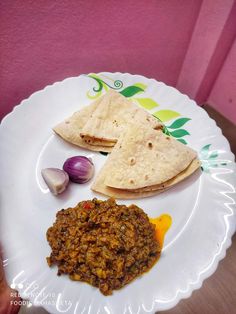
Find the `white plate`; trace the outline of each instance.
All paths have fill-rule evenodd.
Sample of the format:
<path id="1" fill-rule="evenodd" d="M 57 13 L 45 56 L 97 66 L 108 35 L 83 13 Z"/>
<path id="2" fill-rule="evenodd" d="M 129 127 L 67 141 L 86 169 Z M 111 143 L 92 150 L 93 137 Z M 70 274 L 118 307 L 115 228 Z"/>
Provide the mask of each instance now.
<path id="1" fill-rule="evenodd" d="M 200 288 L 204 279 L 214 272 L 220 260 L 225 256 L 226 250 L 231 245 L 231 237 L 235 229 L 234 201 L 235 197 L 235 162 L 227 141 L 222 135 L 221 131 L 202 109 L 193 101 L 175 89 L 157 81 L 136 75 L 116 73 L 102 73 L 95 75 L 84 75 L 64 80 L 33 94 L 4 119 L 1 125 L 0 141 L 1 153 L 1 197 L 0 234 L 4 249 L 4 263 L 9 283 L 17 288 L 23 297 L 29 299 L 34 305 L 41 305 L 51 313 L 147 313 L 170 308 L 177 304 L 180 299 L 189 297 L 194 289 Z M 147 273 L 122 289 L 114 292 L 112 296 L 105 297 L 96 289 L 84 283 L 70 281 L 66 276 L 57 277 L 57 268 L 48 268 L 45 258 L 51 253 L 45 237 L 46 230 L 54 222 L 56 213 L 59 209 L 77 205 L 79 201 L 97 196 L 89 189 L 91 182 L 83 185 L 70 184 L 68 190 L 60 196 L 56 197 L 49 193 L 40 175 L 41 169 L 47 167 L 62 167 L 64 160 L 70 156 L 82 154 L 92 157 L 97 173 L 107 158 L 101 154 L 84 150 L 68 144 L 52 133 L 52 127 L 59 122 L 106 91 L 110 87 L 133 98 L 135 102 L 147 108 L 164 121 L 169 132 L 187 141 L 189 145 L 197 151 L 202 162 L 203 169 L 175 187 L 161 195 L 134 201 L 138 206 L 144 209 L 149 216 L 154 217 L 167 212 L 173 217 L 173 224 L 166 237 L 162 256 L 156 265 Z M 130 205 L 131 201 L 118 202 Z"/>

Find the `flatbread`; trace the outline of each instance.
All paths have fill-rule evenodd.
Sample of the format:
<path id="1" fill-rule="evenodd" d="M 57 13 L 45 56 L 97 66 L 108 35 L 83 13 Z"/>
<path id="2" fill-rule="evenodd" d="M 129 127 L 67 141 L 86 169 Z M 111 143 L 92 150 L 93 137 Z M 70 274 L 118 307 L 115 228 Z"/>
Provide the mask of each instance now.
<path id="1" fill-rule="evenodd" d="M 79 111 L 75 112 L 73 115 L 57 125 L 53 128 L 54 132 L 62 138 L 68 142 L 83 148 L 95 151 L 110 152 L 111 152 L 112 148 L 112 147 L 103 146 L 101 142 L 97 141 L 95 146 L 93 146 L 88 143 L 87 143 L 81 138 L 80 133 L 83 127 L 91 116 L 94 110 L 95 110 L 102 99 L 103 96 L 97 100 Z"/>
<path id="2" fill-rule="evenodd" d="M 163 183 L 151 186 L 143 187 L 145 188 L 135 189 L 131 191 L 137 193 L 143 192 L 146 192 L 160 190 L 162 191 L 165 190 L 182 181 L 193 173 L 198 169 L 200 168 L 201 164 L 200 160 L 197 158 L 195 158 L 190 164 L 189 166 L 176 176 L 169 180 Z M 130 191 L 132 190 L 128 190 L 126 191 Z"/>
<path id="3" fill-rule="evenodd" d="M 94 146 L 96 140 L 100 140 L 104 146 L 114 146 L 120 136 L 126 129 L 130 122 L 134 121 L 139 124 L 145 124 L 154 129 L 161 128 L 162 126 L 161 122 L 160 122 L 144 109 L 138 106 L 128 99 L 119 93 L 111 89 L 104 96 L 101 100 L 97 107 L 93 112 L 90 118 L 83 127 L 81 133 L 80 133 L 84 140 Z"/>
<path id="4" fill-rule="evenodd" d="M 112 152 L 91 187 L 93 191 L 112 197 L 124 199 L 133 199 L 147 197 L 158 194 L 168 189 L 188 177 L 200 167 L 200 162 L 197 157 L 197 153 L 193 150 L 175 139 L 166 135 L 160 130 L 155 130 L 145 125 L 131 125 L 120 137 Z"/>
<path id="5" fill-rule="evenodd" d="M 107 186 L 120 189 L 133 190 L 162 184 L 175 177 L 190 165 L 191 162 L 197 157 L 197 153 L 192 149 L 176 140 L 175 138 L 166 135 L 160 130 L 155 130 L 145 125 L 140 125 L 132 124 L 127 130 L 127 132 L 123 133 L 113 150 L 109 158 L 109 175 L 106 175 L 104 184 Z"/>
<path id="6" fill-rule="evenodd" d="M 194 173 L 200 166 L 200 162 L 196 157 L 187 168 L 175 177 L 168 181 L 163 185 L 147 187 L 142 189 L 131 191 L 133 190 L 125 190 L 113 188 L 109 187 L 104 184 L 105 179 L 109 174 L 109 165 L 110 164 L 106 163 L 98 175 L 93 184 L 91 188 L 93 191 L 107 196 L 113 197 L 117 199 L 133 199 L 144 198 L 156 195 L 161 193 L 172 187 L 178 183 L 182 181 Z"/>

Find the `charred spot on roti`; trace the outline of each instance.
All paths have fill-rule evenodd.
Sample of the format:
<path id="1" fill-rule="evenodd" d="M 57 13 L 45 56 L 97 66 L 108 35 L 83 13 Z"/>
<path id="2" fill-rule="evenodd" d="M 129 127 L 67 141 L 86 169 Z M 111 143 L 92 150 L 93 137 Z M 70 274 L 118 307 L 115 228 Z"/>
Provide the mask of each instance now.
<path id="1" fill-rule="evenodd" d="M 143 189 L 144 192 L 162 188 L 163 181 L 166 188 L 166 182 L 176 177 L 183 179 L 194 171 L 196 167 L 182 175 L 181 172 L 188 167 L 193 160 L 197 158 L 196 152 L 188 147 L 181 144 L 174 138 L 163 133 L 160 129 L 164 126 L 149 114 L 139 109 L 135 109 L 131 102 L 127 103 L 127 99 L 111 92 L 102 98 L 106 97 L 105 101 L 101 104 L 101 100 L 97 101 L 96 106 L 91 105 L 76 113 L 71 117 L 65 120 L 61 125 L 57 126 L 55 132 L 70 142 L 74 143 L 79 146 L 93 150 L 106 151 L 110 151 L 114 145 L 112 153 L 107 161 L 103 179 L 104 190 L 106 195 L 116 195 L 120 196 L 115 189 L 124 191 L 120 194 L 126 195 L 125 190 L 129 191 L 128 196 L 139 189 Z M 71 123 L 67 126 L 68 121 Z"/>
<path id="2" fill-rule="evenodd" d="M 130 165 L 134 165 L 136 162 L 136 161 L 135 157 L 130 157 L 129 160 Z"/>
<path id="3" fill-rule="evenodd" d="M 95 151 L 111 151 L 111 147 L 113 147 L 119 138 L 130 124 L 130 122 L 133 122 L 147 125 L 154 129 L 162 125 L 160 122 L 144 109 L 138 106 L 116 91 L 110 90 L 104 95 L 103 95 L 93 102 L 80 110 L 75 112 L 69 117 L 54 127 L 53 130 L 61 137 L 68 142 L 81 147 Z M 85 141 L 86 137 L 90 137 L 91 141 Z M 146 117 L 151 121 L 147 122 Z"/>
<path id="4" fill-rule="evenodd" d="M 115 124 L 116 128 L 117 127 L 119 126 L 117 120 L 115 120 L 111 123 Z"/>
<path id="5" fill-rule="evenodd" d="M 129 129 L 122 136 L 117 145 L 113 150 L 111 157 L 106 168 L 106 174 L 104 179 L 104 183 L 108 188 L 106 191 L 110 196 L 114 191 L 109 188 L 132 191 L 144 188 L 152 191 L 156 185 L 158 190 L 162 188 L 161 184 L 179 175 L 182 171 L 188 167 L 194 158 L 196 158 L 196 152 L 188 147 L 184 147 L 174 138 L 170 137 L 166 141 L 166 135 L 160 130 L 157 131 L 145 125 L 135 124 L 130 124 Z M 132 165 L 131 158 L 135 157 L 135 165 Z M 116 173 L 120 174 L 119 181 L 116 177 Z M 133 179 L 134 183 L 130 183 L 129 179 Z M 184 179 L 186 176 L 179 176 Z M 118 147 L 122 145 L 122 149 Z M 148 174 L 148 178 L 144 177 Z"/>
<path id="6" fill-rule="evenodd" d="M 199 168 L 200 164 L 199 159 L 195 158 L 190 165 L 176 176 L 166 181 L 163 179 L 159 184 L 153 183 L 150 184 L 149 182 L 153 175 L 159 175 L 159 171 L 152 172 L 151 167 L 146 169 L 146 170 L 142 177 L 140 176 L 136 178 L 136 177 L 129 176 L 128 178 L 134 178 L 137 182 L 131 185 L 127 179 L 127 183 L 129 183 L 129 187 L 125 190 L 122 185 L 120 188 L 116 187 L 111 187 L 109 182 L 107 183 L 106 179 L 111 177 L 111 168 L 106 165 L 101 171 L 91 189 L 96 192 L 101 194 L 115 197 L 119 199 L 134 199 L 147 197 L 155 195 L 163 192 L 185 179 L 194 173 Z M 139 188 L 136 188 L 136 185 L 140 180 L 144 182 L 143 187 Z M 125 180 L 120 181 L 120 179 L 124 179 L 124 175 L 121 174 L 122 177 L 117 178 L 117 181 L 123 182 L 125 185 Z M 145 173 L 148 174 L 149 176 L 147 180 L 145 180 Z"/>

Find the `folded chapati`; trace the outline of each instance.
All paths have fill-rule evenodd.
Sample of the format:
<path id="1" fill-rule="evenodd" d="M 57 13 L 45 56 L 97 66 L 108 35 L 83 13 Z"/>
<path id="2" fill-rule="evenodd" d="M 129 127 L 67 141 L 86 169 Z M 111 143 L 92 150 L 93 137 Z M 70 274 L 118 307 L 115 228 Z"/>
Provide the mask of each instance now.
<path id="1" fill-rule="evenodd" d="M 163 185 L 152 186 L 140 189 L 130 190 L 118 189 L 106 186 L 104 182 L 106 177 L 109 175 L 109 164 L 105 164 L 101 171 L 99 173 L 96 179 L 91 188 L 95 192 L 108 196 L 113 197 L 119 199 L 135 199 L 148 197 L 162 193 L 176 184 L 182 181 L 194 173 L 200 166 L 200 162 L 196 157 L 191 163 L 185 170 L 175 177 L 169 180 Z"/>
<path id="2" fill-rule="evenodd" d="M 81 138 L 80 133 L 83 127 L 91 116 L 94 111 L 102 100 L 103 95 L 102 97 L 101 97 L 97 100 L 79 111 L 75 112 L 72 116 L 68 118 L 54 127 L 53 129 L 57 135 L 58 134 L 61 137 L 68 142 L 73 144 L 90 150 L 97 151 L 110 152 L 112 148 L 111 147 L 103 146 L 101 142 L 97 141 L 96 142 L 96 146 L 93 146 L 86 142 Z"/>
<path id="3" fill-rule="evenodd" d="M 187 146 L 181 143 L 174 138 L 166 135 L 160 130 L 155 130 L 145 125 L 132 125 L 122 137 L 120 143 L 116 148 L 110 159 L 112 164 L 110 171 L 110 175 L 106 178 L 105 183 L 108 186 L 123 189 L 136 189 L 163 183 L 174 177 L 187 168 L 190 164 L 197 156 L 196 152 Z"/>
<path id="4" fill-rule="evenodd" d="M 162 192 L 188 177 L 200 167 L 200 162 L 195 151 L 171 137 L 164 134 L 161 129 L 162 125 L 157 119 L 143 109 L 137 106 L 120 94 L 110 89 L 106 94 L 100 97 L 100 98 L 57 125 L 53 129 L 57 134 L 67 141 L 78 146 L 95 151 L 112 152 L 104 166 L 99 173 L 92 186 L 92 190 L 113 197 L 127 199 L 146 197 L 154 195 Z"/>
<path id="5" fill-rule="evenodd" d="M 110 196 L 121 198 L 137 198 L 150 196 L 161 192 L 181 181 L 186 178 L 199 168 L 200 164 L 195 151 L 173 138 L 166 135 L 160 130 L 155 130 L 145 125 L 130 125 L 126 132 L 122 134 L 114 148 L 106 163 L 98 175 L 92 187 L 92 190 Z"/>
<path id="6" fill-rule="evenodd" d="M 103 97 L 89 119 L 87 121 L 85 125 L 84 125 L 80 134 L 83 139 L 87 142 L 92 145 L 97 145 L 97 141 L 105 146 L 114 146 L 120 136 L 125 130 L 130 123 L 135 121 L 135 123 L 140 124 L 147 124 L 150 128 L 157 129 L 162 127 L 161 123 L 149 113 L 147 111 L 136 105 L 130 100 L 123 96 L 119 93 L 113 90 L 109 90 Z"/>

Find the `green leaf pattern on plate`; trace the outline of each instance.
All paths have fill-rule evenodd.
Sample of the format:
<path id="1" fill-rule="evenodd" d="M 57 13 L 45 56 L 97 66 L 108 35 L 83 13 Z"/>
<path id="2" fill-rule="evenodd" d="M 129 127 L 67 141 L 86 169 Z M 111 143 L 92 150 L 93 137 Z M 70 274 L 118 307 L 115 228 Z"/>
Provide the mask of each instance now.
<path id="1" fill-rule="evenodd" d="M 101 96 L 103 89 L 107 92 L 109 88 L 116 90 L 118 90 L 122 88 L 123 86 L 123 82 L 120 80 L 114 80 L 110 79 L 113 83 L 113 85 L 108 84 L 108 83 L 103 80 L 97 75 L 93 73 L 87 76 L 93 79 L 97 82 L 97 86 L 93 87 L 93 91 L 95 92 L 95 95 L 91 95 L 89 91 L 87 93 L 87 97 L 90 99 L 96 99 Z"/>
<path id="2" fill-rule="evenodd" d="M 139 105 L 148 110 L 151 110 L 159 106 L 160 105 L 153 100 L 154 99 L 148 98 L 132 98 L 132 100 L 137 101 Z"/>
<path id="3" fill-rule="evenodd" d="M 181 127 L 185 125 L 185 124 L 192 119 L 184 117 L 176 120 L 169 126 L 165 125 L 163 129 L 164 133 L 170 136 L 170 135 L 176 138 L 183 144 L 187 144 L 186 140 L 181 137 L 183 137 L 190 134 L 188 131 L 182 128 L 181 130 Z M 169 110 L 165 109 L 167 110 L 162 110 L 156 111 L 153 115 L 163 123 L 171 120 L 176 117 L 180 116 L 181 115 L 177 112 L 172 110 Z"/>
<path id="4" fill-rule="evenodd" d="M 217 160 L 217 158 L 219 155 L 218 151 L 217 150 L 213 151 L 210 151 L 211 144 L 207 144 L 201 148 L 199 155 L 199 157 L 201 161 L 201 168 L 204 172 L 208 173 L 210 172 L 210 168 L 214 168 L 227 165 L 227 161 L 223 160 Z"/>
<path id="5" fill-rule="evenodd" d="M 148 110 L 151 110 L 159 106 L 157 102 L 150 98 L 138 97 L 132 97 L 138 94 L 145 92 L 147 85 L 138 82 L 132 85 L 126 87 L 122 90 L 120 90 L 123 86 L 123 82 L 120 80 L 113 80 L 108 77 L 105 77 L 113 82 L 113 86 L 104 81 L 102 78 L 95 74 L 91 74 L 87 76 L 93 79 L 97 82 L 97 87 L 93 87 L 93 91 L 97 94 L 91 95 L 87 91 L 87 96 L 91 99 L 95 99 L 101 95 L 103 90 L 107 91 L 109 87 L 110 88 L 117 90 L 124 96 L 132 99 L 138 103 L 141 106 Z M 187 144 L 187 141 L 181 137 L 189 135 L 189 132 L 181 127 L 187 123 L 187 122 L 192 119 L 183 117 L 176 120 L 172 123 L 169 127 L 164 125 L 163 132 L 168 135 L 177 138 L 182 144 Z M 163 109 L 157 111 L 153 113 L 154 118 L 155 117 L 164 124 L 164 123 L 173 119 L 180 116 L 180 113 L 169 109 Z"/>
<path id="6" fill-rule="evenodd" d="M 189 118 L 180 118 L 176 120 L 169 126 L 167 127 L 170 129 L 176 129 L 181 127 L 186 124 L 189 120 L 192 120 Z"/>
<path id="7" fill-rule="evenodd" d="M 170 133 L 173 137 L 180 138 L 187 135 L 190 135 L 190 133 L 184 129 L 179 129 L 171 132 Z"/>
<path id="8" fill-rule="evenodd" d="M 126 97 L 131 97 L 138 93 L 145 91 L 144 90 L 144 89 L 136 85 L 132 85 L 130 86 L 129 86 L 121 91 L 120 90 L 120 94 L 121 94 Z"/>
<path id="9" fill-rule="evenodd" d="M 175 118 L 181 115 L 177 112 L 172 110 L 160 110 L 152 114 L 161 121 L 164 122 L 166 122 Z"/>
<path id="10" fill-rule="evenodd" d="M 142 83 L 136 83 L 133 85 L 139 87 L 145 91 L 147 87 L 148 86 Z"/>
<path id="11" fill-rule="evenodd" d="M 190 134 L 188 131 L 182 128 L 181 127 L 189 121 L 192 120 L 189 118 L 180 118 L 176 120 L 169 126 L 164 126 L 163 132 L 168 135 L 171 136 L 175 137 L 177 140 L 183 144 L 187 144 L 187 142 L 186 140 L 181 137 L 183 137 Z"/>
<path id="12" fill-rule="evenodd" d="M 167 109 L 161 109 L 153 113 L 153 116 L 163 123 L 163 132 L 167 135 L 175 137 L 177 140 L 183 144 L 187 144 L 187 141 L 183 137 L 190 135 L 190 133 L 182 127 L 192 119 L 185 117 L 181 117 L 175 120 L 169 125 L 164 124 L 182 115 L 175 111 Z M 142 93 L 146 91 L 147 85 L 138 82 L 132 85 L 128 86 L 123 89 L 122 88 L 124 84 L 121 80 L 114 80 L 108 77 L 105 77 L 113 83 L 109 84 L 96 74 L 93 73 L 87 76 L 96 81 L 97 86 L 93 87 L 93 92 L 95 92 L 95 95 L 91 95 L 88 90 L 87 95 L 88 99 L 95 99 L 101 96 L 103 90 L 108 91 L 109 87 L 110 88 L 117 90 L 124 96 L 129 98 Z M 213 167 L 223 166 L 227 165 L 227 161 L 223 160 L 217 160 L 218 155 L 218 151 L 210 151 L 211 144 L 207 144 L 200 149 L 199 157 L 201 161 L 202 165 L 201 167 L 203 171 L 207 172 L 211 171 L 209 169 Z M 141 106 L 148 110 L 152 110 L 160 105 L 150 98 L 140 97 L 130 98 L 136 101 Z M 100 153 L 106 156 L 109 153 Z"/>
<path id="13" fill-rule="evenodd" d="M 187 143 L 185 139 L 184 139 L 178 138 L 180 139 L 176 139 L 183 144 L 185 144 L 186 146 Z"/>

